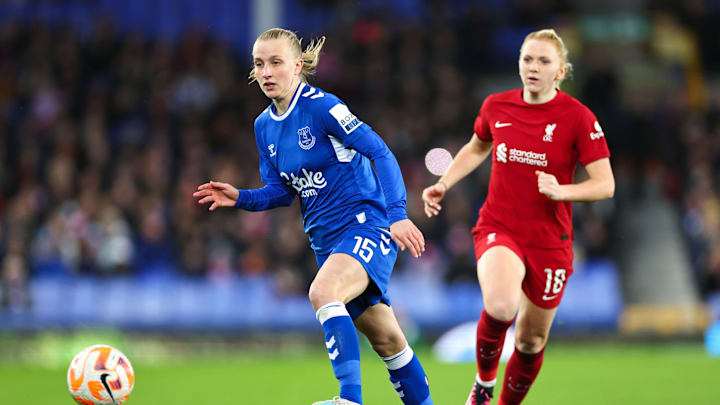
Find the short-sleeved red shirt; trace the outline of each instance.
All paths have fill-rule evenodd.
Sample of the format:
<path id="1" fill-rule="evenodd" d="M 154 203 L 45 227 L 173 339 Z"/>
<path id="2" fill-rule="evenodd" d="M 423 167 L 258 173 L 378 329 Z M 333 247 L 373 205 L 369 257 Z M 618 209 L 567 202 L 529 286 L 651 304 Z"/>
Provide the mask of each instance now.
<path id="1" fill-rule="evenodd" d="M 528 104 L 522 98 L 522 88 L 491 95 L 485 100 L 475 121 L 474 131 L 480 140 L 493 142 L 492 167 L 488 196 L 479 213 L 478 224 L 501 225 L 518 238 L 518 242 L 526 246 L 553 248 L 572 246 L 572 206 L 570 202 L 552 201 L 538 191 L 536 169 L 555 175 L 560 185 L 572 183 L 578 161 L 584 165 L 610 156 L 604 134 L 594 114 L 576 99 L 560 90 L 552 101 L 541 104 Z"/>

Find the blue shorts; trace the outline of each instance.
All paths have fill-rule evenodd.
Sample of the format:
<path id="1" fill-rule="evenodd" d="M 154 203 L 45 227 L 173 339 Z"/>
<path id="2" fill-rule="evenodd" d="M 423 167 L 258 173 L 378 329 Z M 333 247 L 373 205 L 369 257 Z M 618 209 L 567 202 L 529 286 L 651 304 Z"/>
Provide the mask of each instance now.
<path id="1" fill-rule="evenodd" d="M 356 226 L 346 229 L 344 234 L 330 253 L 326 255 L 319 255 L 316 251 L 316 259 L 320 269 L 330 255 L 338 253 L 342 253 L 352 256 L 361 263 L 371 280 L 366 290 L 360 295 L 345 305 L 353 321 L 360 316 L 366 309 L 381 302 L 390 306 L 390 300 L 387 294 L 387 288 L 397 256 L 398 246 L 391 238 L 388 230 L 373 226 Z"/>

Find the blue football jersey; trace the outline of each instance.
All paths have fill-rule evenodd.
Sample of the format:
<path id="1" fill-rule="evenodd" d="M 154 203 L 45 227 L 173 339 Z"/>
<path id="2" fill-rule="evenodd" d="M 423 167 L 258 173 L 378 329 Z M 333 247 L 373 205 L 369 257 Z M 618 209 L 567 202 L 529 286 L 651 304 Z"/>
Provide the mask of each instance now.
<path id="1" fill-rule="evenodd" d="M 401 174 L 395 158 L 380 137 L 368 126 L 351 113 L 347 106 L 335 96 L 301 82 L 284 114 L 278 115 L 272 104 L 259 115 L 255 122 L 255 137 L 260 156 L 260 171 L 263 182 L 270 186 L 282 185 L 291 193 L 297 194 L 300 198 L 305 232 L 309 235 L 313 250 L 326 255 L 346 227 L 356 224 L 367 224 L 386 228 L 396 221 L 407 218 L 405 209 L 406 193 Z M 377 173 L 373 168 L 372 161 L 377 168 Z"/>

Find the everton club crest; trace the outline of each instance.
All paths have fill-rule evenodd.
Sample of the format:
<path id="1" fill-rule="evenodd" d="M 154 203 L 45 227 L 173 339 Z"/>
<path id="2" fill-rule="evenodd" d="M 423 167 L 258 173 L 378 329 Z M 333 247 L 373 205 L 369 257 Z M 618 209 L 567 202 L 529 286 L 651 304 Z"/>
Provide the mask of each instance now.
<path id="1" fill-rule="evenodd" d="M 304 126 L 306 127 L 301 128 L 297 131 L 299 139 L 298 143 L 301 148 L 305 150 L 311 149 L 315 144 L 315 137 L 312 135 L 309 126 Z"/>

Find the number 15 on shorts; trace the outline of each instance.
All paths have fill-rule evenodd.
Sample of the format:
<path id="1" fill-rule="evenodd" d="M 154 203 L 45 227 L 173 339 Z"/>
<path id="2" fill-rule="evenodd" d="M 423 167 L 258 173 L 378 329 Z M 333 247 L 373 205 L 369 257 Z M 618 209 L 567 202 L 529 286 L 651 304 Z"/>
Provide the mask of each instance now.
<path id="1" fill-rule="evenodd" d="M 359 256 L 368 264 L 372 258 L 374 254 L 374 249 L 378 247 L 378 244 L 372 240 L 368 238 L 364 238 L 360 236 L 355 236 L 354 238 L 356 241 L 355 245 L 353 249 L 353 253 Z M 387 255 L 391 250 L 389 247 L 391 241 L 389 237 L 388 237 L 381 233 L 381 239 L 380 248 L 383 255 Z"/>

